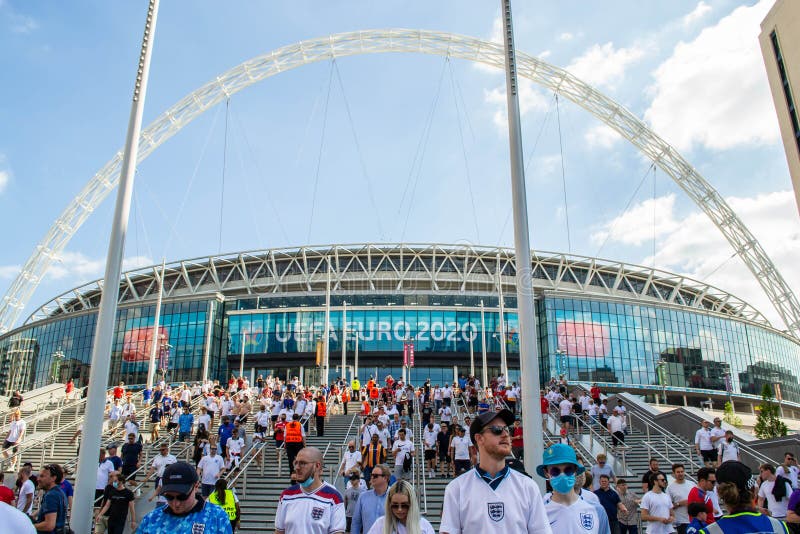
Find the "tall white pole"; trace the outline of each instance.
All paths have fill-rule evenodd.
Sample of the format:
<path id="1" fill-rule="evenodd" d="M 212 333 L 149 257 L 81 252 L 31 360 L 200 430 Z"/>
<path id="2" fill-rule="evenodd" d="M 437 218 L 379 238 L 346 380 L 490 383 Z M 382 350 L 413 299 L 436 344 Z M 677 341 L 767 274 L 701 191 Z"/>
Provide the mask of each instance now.
<path id="1" fill-rule="evenodd" d="M 488 384 L 487 354 L 486 333 L 486 329 L 484 307 L 484 303 L 482 299 L 480 302 L 481 310 L 480 312 L 481 316 L 481 333 L 482 355 L 482 368 L 481 387 L 486 388 Z"/>
<path id="2" fill-rule="evenodd" d="M 507 382 L 511 382 L 508 379 L 507 357 L 506 336 L 504 301 L 501 278 L 500 259 L 499 253 L 497 256 L 497 287 L 499 302 L 499 318 L 500 340 L 501 366 L 501 372 L 505 377 Z"/>
<path id="3" fill-rule="evenodd" d="M 212 333 L 214 325 L 214 321 L 215 301 L 211 300 L 209 303 L 206 325 L 207 330 L 206 333 L 205 347 L 202 368 L 202 382 L 205 383 L 208 379 Z"/>
<path id="4" fill-rule="evenodd" d="M 474 332 L 470 332 L 470 376 L 473 377 L 475 376 L 475 372 L 474 349 Z"/>
<path id="5" fill-rule="evenodd" d="M 354 378 L 358 378 L 359 364 L 359 331 L 355 329 L 355 342 L 354 365 Z"/>
<path id="6" fill-rule="evenodd" d="M 162 263 L 161 274 L 159 280 L 159 291 L 155 310 L 154 321 L 153 341 L 152 343 L 146 385 L 147 389 L 152 390 L 156 366 L 156 354 L 161 345 L 160 332 L 160 314 L 162 303 L 164 283 L 165 267 L 165 261 L 162 257 Z"/>
<path id="7" fill-rule="evenodd" d="M 343 301 L 342 306 L 342 316 L 341 320 L 342 330 L 342 353 L 341 374 L 341 378 L 346 384 L 347 382 L 346 352 L 347 337 L 347 333 L 346 316 L 347 311 L 346 309 L 347 303 Z"/>
<path id="8" fill-rule="evenodd" d="M 145 25 L 122 164 L 105 268 L 103 291 L 99 309 L 92 353 L 91 367 L 82 445 L 78 465 L 71 526 L 76 532 L 90 532 L 92 527 L 94 494 L 98 453 L 100 446 L 106 394 L 116 318 L 119 285 L 136 165 L 138 158 L 138 146 L 152 50 L 152 43 L 156 25 L 159 0 L 150 0 Z"/>
<path id="9" fill-rule="evenodd" d="M 243 328 L 241 334 L 242 339 L 241 340 L 240 362 L 239 373 L 239 378 L 243 378 L 244 367 L 245 347 L 245 332 Z"/>
<path id="10" fill-rule="evenodd" d="M 537 403 L 540 388 L 538 348 L 531 266 L 531 251 L 529 235 L 528 213 L 522 145 L 512 18 L 510 0 L 501 0 L 501 16 L 503 20 L 508 114 L 509 139 L 516 263 L 516 283 L 519 319 L 519 335 L 522 395 L 522 412 L 525 418 L 523 428 L 524 456 L 528 469 L 540 462 L 543 454 L 543 442 L 537 434 L 542 427 L 542 417 Z M 542 488 L 545 483 L 541 478 L 535 477 Z"/>
<path id="11" fill-rule="evenodd" d="M 330 354 L 329 352 L 330 346 L 329 342 L 330 338 L 330 300 L 331 278 L 331 265 L 330 258 L 328 255 L 327 260 L 327 278 L 325 300 L 325 327 L 323 339 L 323 370 L 322 382 L 329 386 L 330 382 L 329 371 L 330 359 Z"/>

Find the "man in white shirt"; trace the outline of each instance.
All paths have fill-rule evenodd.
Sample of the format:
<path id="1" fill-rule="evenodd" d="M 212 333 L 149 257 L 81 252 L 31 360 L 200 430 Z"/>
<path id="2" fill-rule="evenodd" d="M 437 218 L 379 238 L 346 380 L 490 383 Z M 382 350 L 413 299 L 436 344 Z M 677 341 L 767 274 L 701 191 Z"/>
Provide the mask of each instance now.
<path id="1" fill-rule="evenodd" d="M 394 475 L 397 480 L 403 479 L 410 480 L 413 473 L 413 468 L 406 471 L 404 464 L 406 464 L 406 455 L 411 455 L 413 463 L 414 446 L 413 442 L 406 437 L 406 431 L 401 428 L 398 432 L 398 437 L 393 444 L 391 449 L 395 460 L 395 464 Z"/>
<path id="2" fill-rule="evenodd" d="M 178 462 L 175 456 L 169 453 L 169 448 L 167 444 L 160 444 L 160 454 L 154 457 L 148 473 L 148 477 L 152 475 L 155 471 L 157 482 L 162 477 L 166 466 Z"/>
<path id="3" fill-rule="evenodd" d="M 370 443 L 371 436 L 378 433 L 378 427 L 374 423 L 374 418 L 370 415 L 366 417 L 366 422 L 362 426 L 360 430 L 360 443 L 364 446 Z"/>
<path id="4" fill-rule="evenodd" d="M 132 414 L 124 424 L 124 436 L 128 436 L 130 434 L 134 434 L 136 440 L 138 441 L 139 437 L 139 426 L 135 419 L 135 414 Z"/>
<path id="5" fill-rule="evenodd" d="M 401 419 L 400 425 L 401 425 L 399 430 L 404 430 L 406 434 L 406 438 L 411 441 L 415 440 L 414 439 L 414 435 L 412 430 L 408 425 L 407 421 L 403 419 Z"/>
<path id="6" fill-rule="evenodd" d="M 33 500 L 36 489 L 33 483 L 30 479 L 31 473 L 31 467 L 23 467 L 18 471 L 18 476 L 21 483 L 16 500 L 16 505 L 17 509 L 26 514 L 32 513 L 33 507 Z M 103 449 L 103 455 L 105 452 Z"/>
<path id="7" fill-rule="evenodd" d="M 713 421 L 713 426 L 711 429 L 711 436 L 712 442 L 713 443 L 715 450 L 724 438 L 725 434 L 725 431 L 722 427 L 722 421 L 719 417 L 715 417 Z"/>
<path id="8" fill-rule="evenodd" d="M 442 391 L 442 400 L 444 406 L 450 406 L 452 397 L 453 391 L 450 385 L 446 384 Z"/>
<path id="9" fill-rule="evenodd" d="M 207 432 L 211 433 L 211 424 L 212 420 L 210 416 L 206 407 L 202 405 L 201 410 L 201 414 L 197 417 L 196 422 L 199 428 L 201 424 Z"/>
<path id="10" fill-rule="evenodd" d="M 216 444 L 210 446 L 209 454 L 201 458 L 197 466 L 197 472 L 201 482 L 201 489 L 203 497 L 208 497 L 213 491 L 217 480 L 225 470 L 224 461 L 221 456 L 216 453 L 218 449 Z"/>
<path id="11" fill-rule="evenodd" d="M 453 470 L 456 476 L 457 476 L 469 470 L 471 466 L 470 447 L 471 443 L 470 438 L 466 437 L 464 427 L 455 424 L 455 435 L 451 438 L 450 445 L 450 456 L 453 461 Z"/>
<path id="12" fill-rule="evenodd" d="M 717 467 L 727 461 L 740 461 L 740 453 L 738 445 L 734 440 L 733 432 L 729 430 L 725 432 L 725 438 L 719 442 L 718 441 L 717 450 L 718 458 Z"/>
<path id="13" fill-rule="evenodd" d="M 445 422 L 449 424 L 452 422 L 452 411 L 450 406 L 446 405 L 439 409 L 438 414 L 440 418 L 441 422 Z"/>
<path id="14" fill-rule="evenodd" d="M 712 435 L 709 422 L 706 419 L 701 422 L 702 427 L 696 431 L 694 443 L 697 454 L 702 457 L 702 460 L 706 467 L 712 467 L 717 460 L 717 454 L 712 442 Z"/>
<path id="15" fill-rule="evenodd" d="M 388 430 L 381 420 L 377 420 L 377 432 L 380 441 L 383 446 L 388 449 L 390 442 L 390 434 Z"/>
<path id="16" fill-rule="evenodd" d="M 675 531 L 673 525 L 675 518 L 673 511 L 673 502 L 669 495 L 663 491 L 667 486 L 667 481 L 666 477 L 663 473 L 657 472 L 652 475 L 652 489 L 643 496 L 640 506 L 642 522 L 647 524 L 646 529 L 647 534 L 668 534 Z"/>
<path id="17" fill-rule="evenodd" d="M 624 445 L 625 436 L 624 431 L 624 420 L 622 416 L 619 412 L 618 408 L 614 408 L 613 415 L 609 417 L 606 424 L 608 431 L 612 436 L 612 446 L 616 448 L 620 445 Z"/>
<path id="18" fill-rule="evenodd" d="M 3 458 L 8 459 L 8 448 L 12 449 L 12 453 L 16 453 L 24 437 L 27 426 L 26 422 L 22 419 L 20 410 L 16 410 L 13 414 L 13 418 L 10 424 L 8 433 L 3 444 Z M 12 464 L 11 469 L 15 469 L 14 463 L 18 463 L 18 456 Z"/>
<path id="19" fill-rule="evenodd" d="M 110 405 L 108 416 L 109 420 L 109 424 L 111 428 L 115 428 L 119 423 L 122 416 L 122 406 L 119 405 L 119 402 L 116 398 L 111 406 Z"/>
<path id="20" fill-rule="evenodd" d="M 784 478 L 785 487 L 782 492 L 783 496 L 778 500 L 773 493 L 777 480 L 775 468 L 770 464 L 762 464 L 759 469 L 762 482 L 759 487 L 758 496 L 758 505 L 762 513 L 766 513 L 776 519 L 782 520 L 786 519 L 789 498 L 792 492 L 790 482 Z"/>
<path id="21" fill-rule="evenodd" d="M 779 466 L 776 471 L 776 474 L 790 480 L 793 489 L 798 489 L 798 475 L 800 472 L 794 454 L 790 452 L 786 452 L 784 455 L 784 463 Z"/>
<path id="22" fill-rule="evenodd" d="M 540 491 L 532 479 L 506 466 L 505 459 L 511 452 L 511 436 L 507 426 L 513 424 L 514 416 L 508 409 L 496 413 L 488 412 L 476 417 L 470 429 L 473 441 L 480 452 L 480 464 L 450 482 L 446 488 L 440 530 L 440 534 L 460 534 L 475 533 L 552 534 L 547 518 Z"/>
<path id="23" fill-rule="evenodd" d="M 349 480 L 350 475 L 354 473 L 358 474 L 360 471 L 360 467 L 362 460 L 362 455 L 360 451 L 356 450 L 355 441 L 350 441 L 343 457 L 342 467 L 339 473 L 345 480 Z"/>
<path id="24" fill-rule="evenodd" d="M 95 501 L 99 498 L 103 496 L 103 493 L 108 483 L 110 473 L 114 472 L 115 470 L 113 463 L 107 458 L 105 449 L 101 448 L 100 450 L 98 467 L 97 472 L 95 497 Z"/>
<path id="25" fill-rule="evenodd" d="M 238 469 L 245 444 L 245 440 L 239 435 L 239 430 L 235 427 L 232 432 L 232 437 L 227 440 L 226 446 L 228 469 Z"/>
<path id="26" fill-rule="evenodd" d="M 437 437 L 441 426 L 435 423 L 433 415 L 431 415 L 428 424 L 423 427 L 423 434 L 424 456 L 429 472 L 429 478 L 433 478 L 435 474 L 436 462 L 436 451 Z"/>
<path id="27" fill-rule="evenodd" d="M 573 404 L 570 399 L 565 398 L 559 402 L 560 421 L 568 433 L 570 431 L 570 427 L 573 423 Z"/>
<path id="28" fill-rule="evenodd" d="M 685 467 L 681 464 L 672 464 L 673 483 L 669 484 L 666 491 L 672 501 L 674 512 L 675 524 L 678 534 L 686 534 L 686 529 L 690 521 L 688 510 L 688 503 L 689 493 L 695 485 L 685 479 Z"/>

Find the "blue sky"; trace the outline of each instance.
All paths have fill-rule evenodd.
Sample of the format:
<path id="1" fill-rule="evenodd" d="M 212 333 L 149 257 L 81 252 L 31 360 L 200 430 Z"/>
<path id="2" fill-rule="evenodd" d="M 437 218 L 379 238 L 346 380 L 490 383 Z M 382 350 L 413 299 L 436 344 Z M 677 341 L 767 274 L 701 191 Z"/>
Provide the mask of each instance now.
<path id="1" fill-rule="evenodd" d="M 304 66 L 256 84 L 196 119 L 139 166 L 126 255 L 131 266 L 234 251 L 309 244 L 397 241 L 512 245 L 503 72 L 437 56 L 392 54 L 353 57 Z M 668 2 L 610 1 L 595 3 L 514 1 L 517 48 L 573 72 L 642 117 L 681 152 L 732 204 L 794 287 L 800 280 L 794 268 L 800 256 L 800 227 L 757 40 L 758 25 L 773 1 L 679 0 Z M 0 258 L 0 286 L 6 287 L 67 203 L 123 145 L 146 2 L 29 2 L 0 0 L 0 201 L 0 221 L 7 230 Z M 649 265 L 702 278 L 749 301 L 774 318 L 758 286 L 701 212 L 662 172 L 646 174 L 650 163 L 586 112 L 562 99 L 556 109 L 552 94 L 526 83 L 522 90 L 523 128 L 533 245 L 536 249 L 577 253 Z M 159 16 L 144 125 L 188 93 L 245 60 L 299 41 L 347 31 L 381 28 L 430 29 L 493 39 L 498 35 L 499 2 L 457 1 L 359 1 L 318 2 L 163 2 Z M 58 293 L 102 275 L 113 195 L 84 223 L 30 302 L 28 312 Z"/>

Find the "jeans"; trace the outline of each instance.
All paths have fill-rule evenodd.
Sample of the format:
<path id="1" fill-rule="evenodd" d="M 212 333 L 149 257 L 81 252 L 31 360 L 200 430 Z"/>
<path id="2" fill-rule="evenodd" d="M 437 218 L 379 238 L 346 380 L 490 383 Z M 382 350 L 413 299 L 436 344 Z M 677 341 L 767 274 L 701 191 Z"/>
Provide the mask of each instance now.
<path id="1" fill-rule="evenodd" d="M 619 528 L 620 534 L 638 534 L 638 529 L 637 525 L 626 525 L 620 522 L 619 523 Z"/>
<path id="2" fill-rule="evenodd" d="M 214 490 L 216 485 L 212 484 L 202 484 L 201 487 L 201 493 L 204 498 L 208 497 Z"/>

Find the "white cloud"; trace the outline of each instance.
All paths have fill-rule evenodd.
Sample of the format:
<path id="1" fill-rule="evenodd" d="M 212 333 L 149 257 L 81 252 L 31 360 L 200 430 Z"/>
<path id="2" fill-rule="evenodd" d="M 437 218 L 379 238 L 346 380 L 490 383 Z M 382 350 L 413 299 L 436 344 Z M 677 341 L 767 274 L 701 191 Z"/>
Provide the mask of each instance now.
<path id="1" fill-rule="evenodd" d="M 11 176 L 10 171 L 0 170 L 0 195 L 4 192 L 10 180 Z"/>
<path id="2" fill-rule="evenodd" d="M 566 69 L 581 80 L 591 85 L 598 86 L 604 86 L 611 89 L 615 88 L 617 84 L 623 80 L 626 69 L 644 56 L 645 48 L 639 45 L 629 48 L 615 48 L 612 41 L 602 45 L 596 44 L 587 49 L 582 55 L 572 60 Z"/>
<path id="3" fill-rule="evenodd" d="M 657 248 L 655 264 L 659 268 L 682 273 L 725 290 L 751 304 L 781 329 L 782 323 L 760 286 L 745 265 L 736 257 L 729 259 L 734 251 L 719 231 L 703 212 L 696 210 L 684 216 L 675 213 L 674 202 L 667 202 L 658 206 Z M 725 199 L 758 240 L 792 289 L 800 287 L 800 271 L 796 267 L 800 261 L 800 220 L 793 190 L 761 194 L 748 198 L 732 197 Z M 613 232 L 610 239 L 624 244 L 643 245 L 652 239 L 652 201 L 648 200 L 636 206 L 621 216 L 623 220 Z M 597 233 L 597 238 L 604 238 L 602 231 L 609 232 L 613 221 L 604 225 L 603 230 Z M 651 265 L 653 258 L 649 255 L 640 261 L 645 265 Z M 625 233 L 619 228 L 624 224 Z"/>
<path id="4" fill-rule="evenodd" d="M 657 216 L 655 232 L 656 238 L 675 231 L 680 224 L 672 216 L 676 198 L 674 193 L 666 196 L 653 199 L 648 199 L 634 206 L 625 212 L 605 224 L 597 231 L 591 235 L 592 242 L 599 244 L 603 243 L 606 239 L 624 244 L 638 246 L 652 241 L 654 234 L 653 226 L 654 216 L 654 210 Z M 665 212 L 670 217 L 664 217 Z"/>
<path id="5" fill-rule="evenodd" d="M 39 25 L 36 20 L 30 17 L 21 15 L 13 15 L 11 19 L 11 31 L 20 34 L 26 34 L 38 29 Z"/>
<path id="6" fill-rule="evenodd" d="M 521 116 L 534 111 L 543 111 L 548 110 L 549 100 L 538 86 L 529 80 L 520 78 L 518 80 L 518 95 L 520 111 Z M 505 83 L 491 90 L 484 90 L 484 101 L 494 107 L 493 121 L 496 126 L 504 131 L 507 131 L 507 103 L 506 88 Z"/>
<path id="7" fill-rule="evenodd" d="M 545 50 L 540 53 L 539 53 L 537 57 L 540 59 L 544 60 L 552 55 L 552 51 L 550 50 Z"/>
<path id="8" fill-rule="evenodd" d="M 5 266 L 0 266 L 0 279 L 6 280 L 15 278 L 19 274 L 21 269 L 21 265 L 9 265 Z"/>
<path id="9" fill-rule="evenodd" d="M 58 260 L 51 265 L 46 276 L 55 280 L 67 279 L 74 280 L 78 283 L 83 283 L 95 279 L 100 278 L 104 275 L 105 267 L 105 259 L 90 258 L 79 252 L 64 251 L 59 257 Z M 134 269 L 153 264 L 153 260 L 145 256 L 133 256 L 123 260 L 123 271 Z"/>
<path id="10" fill-rule="evenodd" d="M 574 38 L 574 34 L 573 34 L 569 32 L 563 32 L 558 36 L 558 40 L 563 42 L 572 40 Z"/>
<path id="11" fill-rule="evenodd" d="M 762 0 L 755 5 L 740 7 L 714 25 L 704 29 L 697 38 L 688 43 L 680 42 L 666 61 L 659 66 L 653 74 L 655 81 L 649 91 L 654 97 L 645 117 L 656 132 L 680 149 L 687 149 L 696 144 L 719 150 L 757 143 L 773 143 L 779 140 L 779 130 L 757 38 L 760 31 L 760 24 L 774 0 Z"/>
<path id="12" fill-rule="evenodd" d="M 584 140 L 589 148 L 594 148 L 609 149 L 623 138 L 614 130 L 605 124 L 598 124 L 588 129 L 584 134 Z"/>
<path id="13" fill-rule="evenodd" d="M 712 10 L 712 7 L 705 2 L 701 0 L 692 12 L 689 13 L 683 17 L 682 21 L 684 28 L 688 28 L 703 18 Z"/>

